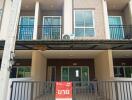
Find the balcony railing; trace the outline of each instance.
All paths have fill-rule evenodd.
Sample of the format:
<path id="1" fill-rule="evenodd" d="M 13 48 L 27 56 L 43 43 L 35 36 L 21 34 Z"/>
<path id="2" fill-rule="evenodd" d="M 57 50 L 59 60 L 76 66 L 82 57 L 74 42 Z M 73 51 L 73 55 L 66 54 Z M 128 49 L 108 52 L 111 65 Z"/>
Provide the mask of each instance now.
<path id="1" fill-rule="evenodd" d="M 33 35 L 34 27 L 33 25 L 19 25 L 18 28 L 18 32 L 17 39 L 20 40 L 32 40 L 33 39 Z"/>
<path id="2" fill-rule="evenodd" d="M 128 39 L 132 39 L 132 25 L 112 25 L 108 26 L 110 27 L 110 39 L 115 40 L 119 40 Z"/>
<path id="3" fill-rule="evenodd" d="M 38 34 L 37 38 L 43 40 L 59 40 L 63 39 L 62 36 L 62 26 L 60 25 L 39 25 L 38 27 L 37 36 Z M 113 40 L 121 40 L 128 39 L 132 39 L 132 25 L 110 25 L 110 39 Z M 18 28 L 18 35 L 17 39 L 20 40 L 31 40 L 33 39 L 33 35 L 34 27 L 33 25 L 19 25 Z M 66 37 L 67 40 L 70 37 Z"/>
<path id="4" fill-rule="evenodd" d="M 38 35 L 39 39 L 44 40 L 60 40 L 61 38 L 62 32 L 61 28 L 63 27 L 60 25 L 40 25 L 38 28 Z"/>
<path id="5" fill-rule="evenodd" d="M 86 82 L 74 82 L 72 83 L 73 91 L 72 89 L 73 93 L 72 91 L 73 97 L 72 95 L 73 100 L 132 100 L 132 81 L 95 81 L 91 82 L 90 81 Z M 10 100 L 55 100 L 55 92 L 56 94 L 55 87 L 55 82 L 48 82 L 30 81 L 14 81 L 11 86 L 11 93 Z"/>

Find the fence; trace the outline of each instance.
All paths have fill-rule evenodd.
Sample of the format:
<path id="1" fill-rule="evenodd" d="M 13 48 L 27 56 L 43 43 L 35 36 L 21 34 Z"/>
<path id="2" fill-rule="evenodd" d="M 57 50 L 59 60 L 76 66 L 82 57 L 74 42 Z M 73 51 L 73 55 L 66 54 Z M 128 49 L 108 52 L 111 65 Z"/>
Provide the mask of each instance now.
<path id="1" fill-rule="evenodd" d="M 132 81 L 94 81 L 92 82 L 73 82 L 73 100 L 132 100 Z M 12 85 L 11 86 L 11 93 L 10 100 L 55 100 L 55 82 L 47 82 L 29 81 L 13 81 Z"/>

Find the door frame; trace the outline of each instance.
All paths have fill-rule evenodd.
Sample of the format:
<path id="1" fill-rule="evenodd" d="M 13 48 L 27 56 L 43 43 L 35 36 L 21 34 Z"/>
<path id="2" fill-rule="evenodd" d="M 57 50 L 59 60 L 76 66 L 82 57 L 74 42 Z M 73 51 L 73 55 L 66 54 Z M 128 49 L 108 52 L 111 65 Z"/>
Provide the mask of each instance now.
<path id="1" fill-rule="evenodd" d="M 62 66 L 61 69 L 61 82 L 62 80 L 62 72 L 63 68 L 68 68 L 68 82 L 69 80 L 69 68 L 73 68 L 71 67 L 76 68 L 81 68 L 81 82 L 82 80 L 82 67 L 87 67 L 88 69 L 88 82 L 90 80 L 89 71 L 89 66 Z"/>

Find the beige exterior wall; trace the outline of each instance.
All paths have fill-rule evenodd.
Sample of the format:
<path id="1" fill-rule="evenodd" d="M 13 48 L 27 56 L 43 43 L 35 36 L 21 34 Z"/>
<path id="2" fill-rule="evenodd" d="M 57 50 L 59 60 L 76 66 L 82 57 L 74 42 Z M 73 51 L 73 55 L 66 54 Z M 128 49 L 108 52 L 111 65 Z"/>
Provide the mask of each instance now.
<path id="1" fill-rule="evenodd" d="M 121 16 L 122 18 L 123 24 L 126 25 L 132 25 L 132 14 L 131 7 L 131 3 L 130 3 L 122 10 L 116 10 L 108 11 L 110 17 L 111 16 Z"/>
<path id="2" fill-rule="evenodd" d="M 21 10 L 20 16 L 34 16 L 35 12 L 34 10 L 30 11 L 26 10 Z"/>
<path id="3" fill-rule="evenodd" d="M 46 80 L 46 72 L 47 68 L 46 70 L 47 64 L 47 60 L 43 55 L 41 51 L 33 51 L 32 56 L 32 63 L 31 74 L 31 78 L 34 80 L 42 80 L 40 81 L 44 80 L 42 81 Z"/>
<path id="4" fill-rule="evenodd" d="M 131 25 L 132 23 L 132 17 L 130 11 L 129 6 L 127 6 L 122 13 L 122 11 L 115 11 L 117 10 L 112 11 L 108 11 L 110 17 L 111 16 L 121 16 L 122 18 L 123 24 L 126 25 Z"/>
<path id="5" fill-rule="evenodd" d="M 132 13 L 131 9 L 132 3 L 131 4 L 127 4 L 129 5 L 125 8 L 124 12 L 124 16 L 126 24 L 127 25 L 132 25 Z"/>
<path id="6" fill-rule="evenodd" d="M 106 39 L 105 28 L 104 15 L 103 8 L 103 4 L 104 0 L 74 0 L 74 9 L 83 9 L 87 10 L 85 9 L 91 10 L 95 11 L 94 12 L 95 23 L 96 35 L 95 37 L 87 38 L 90 39 Z M 107 17 L 106 15 L 105 17 Z"/>
<path id="7" fill-rule="evenodd" d="M 107 50 L 105 51 L 104 51 L 98 55 L 95 59 L 95 75 L 98 81 L 99 80 L 110 80 L 114 78 L 113 65 L 112 50 Z"/>

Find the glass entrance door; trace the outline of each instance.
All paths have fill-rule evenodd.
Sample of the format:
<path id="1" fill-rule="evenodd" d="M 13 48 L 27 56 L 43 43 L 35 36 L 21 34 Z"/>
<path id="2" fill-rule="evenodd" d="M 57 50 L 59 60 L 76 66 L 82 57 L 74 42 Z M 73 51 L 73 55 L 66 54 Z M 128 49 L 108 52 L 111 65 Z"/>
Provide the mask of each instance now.
<path id="1" fill-rule="evenodd" d="M 69 81 L 81 81 L 81 68 L 76 68 L 72 67 L 74 68 L 69 68 Z"/>
<path id="2" fill-rule="evenodd" d="M 88 81 L 89 79 L 89 67 L 74 66 L 73 66 L 69 67 L 62 67 L 61 72 L 61 81 Z"/>

